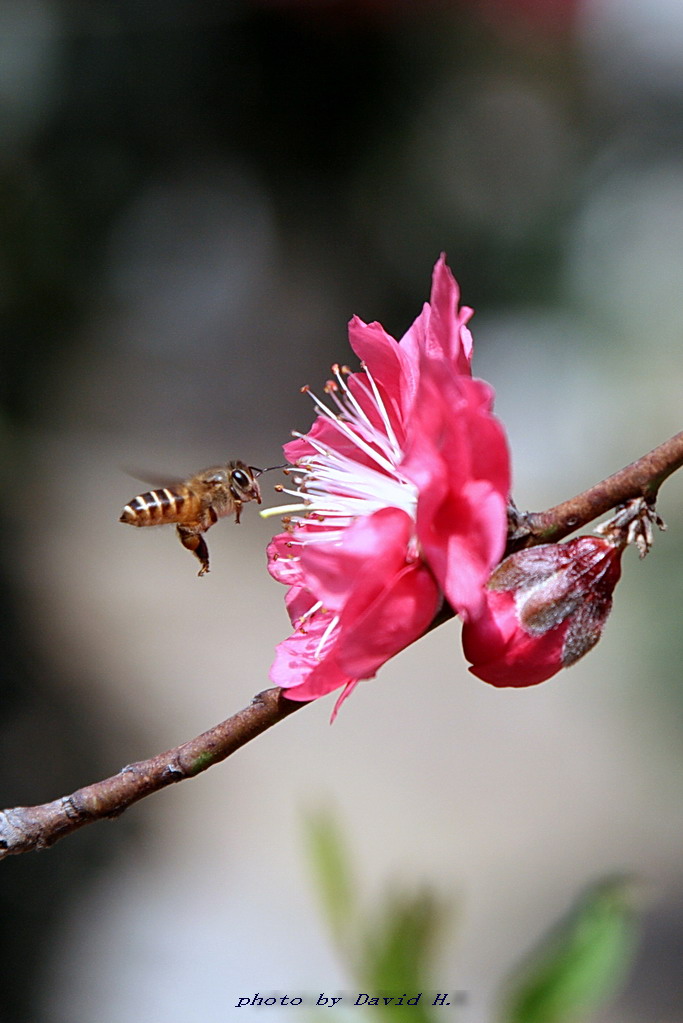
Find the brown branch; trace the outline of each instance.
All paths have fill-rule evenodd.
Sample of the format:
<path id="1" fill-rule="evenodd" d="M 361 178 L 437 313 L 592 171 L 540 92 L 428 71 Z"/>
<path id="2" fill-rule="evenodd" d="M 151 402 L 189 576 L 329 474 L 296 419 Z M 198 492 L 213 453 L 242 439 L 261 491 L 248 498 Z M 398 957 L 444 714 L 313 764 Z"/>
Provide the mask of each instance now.
<path id="1" fill-rule="evenodd" d="M 683 465 L 683 432 L 680 432 L 642 457 L 578 495 L 540 513 L 527 513 L 520 516 L 519 528 L 511 534 L 506 553 L 543 543 L 556 542 L 619 505 L 638 497 L 643 497 L 650 503 L 654 505 L 660 487 L 667 477 Z"/>
<path id="2" fill-rule="evenodd" d="M 285 699 L 281 688 L 272 688 L 257 695 L 250 705 L 204 733 L 173 749 L 123 768 L 118 774 L 80 789 L 55 801 L 37 806 L 13 808 L 0 812 L 0 859 L 12 855 L 45 848 L 88 823 L 100 819 L 116 817 L 135 802 L 169 785 L 194 776 L 226 758 L 258 735 L 306 704 Z"/>
<path id="3" fill-rule="evenodd" d="M 307 704 L 288 700 L 280 688 L 273 688 L 256 695 L 251 705 L 199 736 L 174 749 L 124 768 L 116 775 L 85 787 L 50 803 L 31 807 L 17 807 L 0 812 L 0 859 L 10 855 L 45 848 L 84 825 L 96 820 L 115 817 L 140 799 L 169 785 L 194 776 L 222 760 L 275 724 Z M 654 505 L 659 487 L 670 474 L 683 465 L 683 435 L 682 431 L 643 457 L 582 493 L 542 513 L 517 515 L 505 553 L 542 543 L 555 542 L 618 505 L 641 495 Z M 428 631 L 452 617 L 455 612 L 445 603 Z"/>

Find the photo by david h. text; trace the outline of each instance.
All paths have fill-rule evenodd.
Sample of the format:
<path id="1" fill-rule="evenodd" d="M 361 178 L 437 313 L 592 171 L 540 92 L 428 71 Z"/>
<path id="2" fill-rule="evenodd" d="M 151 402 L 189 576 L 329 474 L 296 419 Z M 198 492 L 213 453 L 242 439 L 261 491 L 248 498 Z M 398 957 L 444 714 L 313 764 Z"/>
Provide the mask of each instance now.
<path id="1" fill-rule="evenodd" d="M 256 992 L 252 995 L 239 996 L 234 1007 L 293 1007 L 301 1005 L 334 1008 L 340 1005 L 345 1007 L 380 1006 L 414 1006 L 427 1004 L 433 1006 L 464 1005 L 467 1001 L 467 992 L 460 990 L 454 990 L 450 992 L 434 992 L 428 993 L 418 992 L 410 994 L 404 992 L 399 994 L 368 992 L 339 992 L 333 995 L 325 992 L 290 995 L 279 992 L 262 993 Z"/>

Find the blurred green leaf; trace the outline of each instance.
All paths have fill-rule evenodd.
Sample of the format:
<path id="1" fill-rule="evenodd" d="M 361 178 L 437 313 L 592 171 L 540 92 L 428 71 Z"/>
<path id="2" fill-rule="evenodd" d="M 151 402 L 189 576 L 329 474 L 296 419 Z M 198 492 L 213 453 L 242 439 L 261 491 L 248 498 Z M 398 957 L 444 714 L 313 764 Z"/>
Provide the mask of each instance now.
<path id="1" fill-rule="evenodd" d="M 375 996 L 385 994 L 400 997 L 405 993 L 408 998 L 431 989 L 436 946 L 447 911 L 446 904 L 427 889 L 413 893 L 393 893 L 388 896 L 375 926 L 368 930 L 363 946 L 363 960 L 358 969 L 366 992 Z M 427 1023 L 435 1018 L 429 1009 L 429 1003 L 420 1001 L 417 1005 L 394 1005 L 375 1007 L 373 1011 L 376 1016 L 390 1015 L 393 1021 L 409 1020 L 413 1023 Z"/>
<path id="2" fill-rule="evenodd" d="M 341 831 L 333 815 L 324 810 L 309 813 L 304 825 L 310 861 L 315 877 L 315 885 L 321 898 L 327 919 L 337 943 L 342 946 L 356 912 L 355 885 L 352 876 L 350 863 Z"/>
<path id="3" fill-rule="evenodd" d="M 429 1004 L 437 940 L 450 907 L 427 889 L 412 893 L 394 892 L 386 896 L 374 921 L 359 912 L 356 890 L 341 831 L 333 815 L 326 811 L 308 814 L 306 821 L 306 838 L 315 879 L 328 921 L 356 985 L 355 990 L 370 997 L 412 998 L 423 992 L 423 998 L 415 1005 L 359 1005 L 355 1010 L 362 1019 L 385 1019 L 389 1013 L 393 1023 L 434 1023 L 436 1017 Z"/>
<path id="4" fill-rule="evenodd" d="M 550 932 L 517 975 L 511 978 L 508 995 L 503 1004 L 501 1023 L 580 1023 L 615 993 L 630 964 L 635 946 L 636 930 L 632 906 L 632 882 L 625 878 L 612 878 L 598 884 L 582 897 L 566 919 Z"/>

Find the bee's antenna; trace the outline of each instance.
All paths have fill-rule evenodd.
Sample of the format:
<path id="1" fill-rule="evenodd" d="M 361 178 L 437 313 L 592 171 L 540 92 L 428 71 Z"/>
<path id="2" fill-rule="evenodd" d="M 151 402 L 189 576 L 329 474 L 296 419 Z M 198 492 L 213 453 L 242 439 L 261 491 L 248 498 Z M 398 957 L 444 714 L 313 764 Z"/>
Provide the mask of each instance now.
<path id="1" fill-rule="evenodd" d="M 278 465 L 261 469 L 253 466 L 249 466 L 250 471 L 257 477 L 267 472 L 272 471 L 278 469 L 284 469 L 289 467 L 287 462 L 282 465 Z"/>

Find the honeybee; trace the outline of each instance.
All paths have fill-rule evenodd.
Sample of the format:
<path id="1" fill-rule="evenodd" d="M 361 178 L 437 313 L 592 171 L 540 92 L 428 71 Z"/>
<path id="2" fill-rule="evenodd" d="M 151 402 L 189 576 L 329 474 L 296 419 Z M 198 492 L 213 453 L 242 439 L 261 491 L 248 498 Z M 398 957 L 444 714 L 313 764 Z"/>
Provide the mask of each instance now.
<path id="1" fill-rule="evenodd" d="M 253 500 L 261 504 L 261 494 L 257 477 L 267 470 L 261 470 L 239 461 L 229 461 L 227 465 L 208 468 L 185 480 L 169 484 L 136 496 L 123 508 L 119 521 L 139 527 L 175 523 L 178 536 L 183 546 L 194 554 L 202 565 L 197 575 L 202 576 L 209 572 L 209 554 L 207 545 L 202 535 L 220 518 L 234 513 L 236 523 L 240 522 L 242 505 Z"/>

